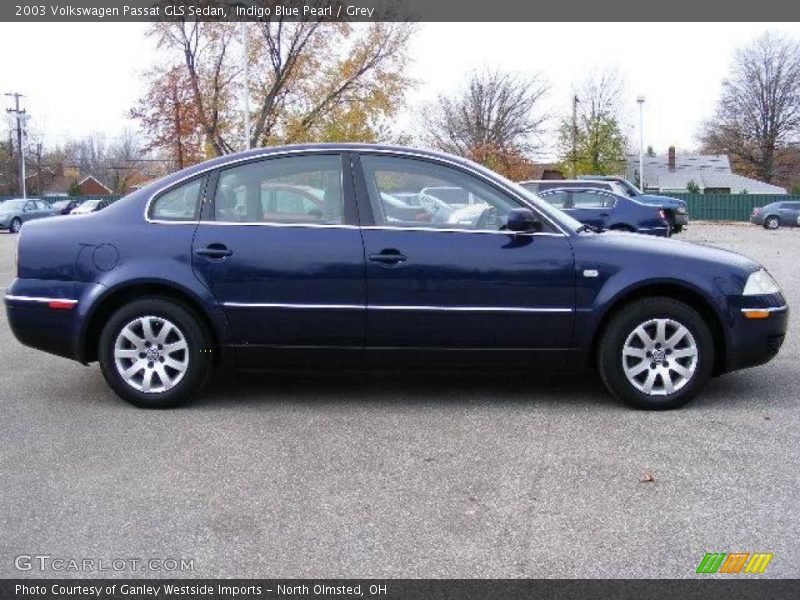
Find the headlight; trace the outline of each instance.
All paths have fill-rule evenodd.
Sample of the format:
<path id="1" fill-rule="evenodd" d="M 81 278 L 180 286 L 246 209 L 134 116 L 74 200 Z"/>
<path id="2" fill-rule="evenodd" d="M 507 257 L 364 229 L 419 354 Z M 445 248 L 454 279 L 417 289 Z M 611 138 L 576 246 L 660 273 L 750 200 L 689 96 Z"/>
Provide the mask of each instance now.
<path id="1" fill-rule="evenodd" d="M 742 294 L 746 296 L 757 295 L 766 295 L 780 293 L 780 288 L 778 284 L 766 270 L 762 269 L 751 274 L 748 278 Z"/>

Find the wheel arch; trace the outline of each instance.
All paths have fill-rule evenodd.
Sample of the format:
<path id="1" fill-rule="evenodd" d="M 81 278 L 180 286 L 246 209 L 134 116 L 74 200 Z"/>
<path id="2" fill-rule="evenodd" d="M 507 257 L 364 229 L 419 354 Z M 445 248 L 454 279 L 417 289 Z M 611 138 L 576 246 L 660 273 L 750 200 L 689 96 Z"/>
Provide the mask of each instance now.
<path id="1" fill-rule="evenodd" d="M 220 336 L 212 318 L 204 306 L 202 299 L 185 287 L 161 280 L 141 280 L 122 284 L 110 289 L 98 299 L 87 317 L 87 323 L 81 336 L 79 349 L 81 362 L 87 363 L 97 361 L 97 341 L 104 325 L 110 316 L 118 309 L 131 300 L 157 296 L 170 299 L 182 305 L 198 319 L 208 331 L 214 350 L 221 347 Z M 214 352 L 215 362 L 220 361 L 220 352 Z"/>
<path id="2" fill-rule="evenodd" d="M 663 282 L 649 282 L 622 292 L 611 301 L 599 321 L 592 337 L 588 357 L 592 362 L 596 359 L 600 340 L 609 323 L 624 307 L 637 300 L 650 297 L 667 297 L 685 303 L 697 311 L 709 326 L 712 336 L 715 341 L 714 350 L 714 362 L 712 374 L 717 375 L 725 372 L 727 356 L 728 340 L 723 324 L 723 320 L 711 301 L 699 291 L 683 283 L 671 281 Z"/>

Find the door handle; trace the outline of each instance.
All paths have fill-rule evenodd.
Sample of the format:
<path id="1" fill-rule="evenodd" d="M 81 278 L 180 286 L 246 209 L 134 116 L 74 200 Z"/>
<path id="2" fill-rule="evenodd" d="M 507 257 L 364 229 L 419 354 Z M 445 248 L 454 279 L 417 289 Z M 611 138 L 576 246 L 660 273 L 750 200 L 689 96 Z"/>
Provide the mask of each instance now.
<path id="1" fill-rule="evenodd" d="M 196 249 L 195 254 L 208 257 L 209 258 L 223 258 L 233 254 L 232 250 L 228 249 L 224 244 L 211 244 L 204 248 Z"/>
<path id="2" fill-rule="evenodd" d="M 386 249 L 377 254 L 372 254 L 368 257 L 370 261 L 377 262 L 387 266 L 392 266 L 397 265 L 406 261 L 407 257 L 396 250 L 392 249 Z"/>

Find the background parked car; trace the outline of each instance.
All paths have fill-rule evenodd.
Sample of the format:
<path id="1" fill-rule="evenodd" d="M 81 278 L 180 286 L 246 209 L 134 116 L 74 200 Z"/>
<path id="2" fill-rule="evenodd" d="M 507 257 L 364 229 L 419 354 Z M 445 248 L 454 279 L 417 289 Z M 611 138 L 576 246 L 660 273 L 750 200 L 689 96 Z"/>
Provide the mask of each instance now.
<path id="1" fill-rule="evenodd" d="M 92 212 L 96 212 L 105 208 L 111 203 L 105 199 L 93 199 L 85 201 L 75 208 L 68 214 L 87 214 Z"/>
<path id="2" fill-rule="evenodd" d="M 578 178 L 586 182 L 606 182 L 616 184 L 628 196 L 643 204 L 650 204 L 664 209 L 667 219 L 671 224 L 673 233 L 679 233 L 688 223 L 688 204 L 683 200 L 667 196 L 648 194 L 644 193 L 628 180 L 618 176 L 588 175 L 583 175 Z"/>
<path id="3" fill-rule="evenodd" d="M 779 201 L 767 205 L 763 207 L 755 207 L 749 221 L 756 224 L 761 225 L 767 229 L 776 229 L 783 225 L 791 227 L 796 226 L 800 226 L 800 201 Z"/>
<path id="4" fill-rule="evenodd" d="M 78 207 L 81 203 L 80 200 L 74 199 L 63 199 L 51 203 L 51 207 L 53 208 L 54 214 L 67 215 L 71 213 L 71 211 Z"/>
<path id="5" fill-rule="evenodd" d="M 538 195 L 553 206 L 562 210 L 580 222 L 601 229 L 628 231 L 666 237 L 671 236 L 671 227 L 666 218 L 663 209 L 655 206 L 639 203 L 627 196 L 598 189 L 574 187 L 546 190 Z"/>
<path id="6" fill-rule="evenodd" d="M 54 215 L 55 213 L 49 203 L 43 200 L 31 199 L 11 199 L 0 204 L 0 230 L 7 230 L 13 233 L 18 233 L 23 223 L 31 220 Z"/>

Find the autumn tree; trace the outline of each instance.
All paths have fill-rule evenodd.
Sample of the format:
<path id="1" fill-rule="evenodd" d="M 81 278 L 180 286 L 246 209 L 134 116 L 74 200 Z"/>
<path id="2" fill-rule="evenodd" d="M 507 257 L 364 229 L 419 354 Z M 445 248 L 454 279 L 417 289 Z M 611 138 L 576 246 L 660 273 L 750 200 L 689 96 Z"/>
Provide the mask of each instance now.
<path id="1" fill-rule="evenodd" d="M 414 83 L 405 73 L 407 61 L 407 43 L 415 28 L 409 23 L 379 22 L 354 24 L 324 22 L 320 20 L 293 21 L 274 19 L 248 24 L 249 102 L 251 109 L 251 147 L 309 141 L 380 141 L 389 136 L 391 119 L 403 104 L 405 91 Z M 243 135 L 243 122 L 239 101 L 242 95 L 241 52 L 234 24 L 185 21 L 154 24 L 152 31 L 171 66 L 168 70 L 151 73 L 149 89 L 156 97 L 144 97 L 138 107 L 157 106 L 174 87 L 169 78 L 176 78 L 185 115 L 205 140 L 207 155 L 221 155 L 240 148 Z M 165 148 L 170 140 L 161 136 L 163 121 L 141 119 L 153 147 Z M 146 117 L 148 110 L 136 114 Z"/>
<path id="2" fill-rule="evenodd" d="M 562 119 L 559 129 L 559 140 L 560 154 L 565 172 L 572 172 L 576 175 L 585 174 L 614 174 L 623 170 L 626 158 L 627 141 L 622 127 L 624 84 L 623 77 L 615 70 L 603 70 L 590 73 L 575 92 L 577 100 L 575 123 L 571 117 Z"/>
<path id="3" fill-rule="evenodd" d="M 797 165 L 790 145 L 800 133 L 800 42 L 774 33 L 767 33 L 758 39 L 735 52 L 729 75 L 723 82 L 721 95 L 715 113 L 702 127 L 700 137 L 705 152 L 729 155 L 734 166 L 742 173 L 764 181 L 787 180 L 786 167 L 788 163 Z"/>
<path id="4" fill-rule="evenodd" d="M 547 119 L 546 113 L 542 106 L 544 98 L 550 86 L 539 76 L 527 77 L 498 70 L 471 73 L 463 88 L 456 93 L 440 95 L 437 100 L 423 109 L 424 130 L 423 143 L 436 149 L 466 157 L 489 167 L 509 177 L 519 179 L 530 169 L 529 155 L 535 150 Z"/>
<path id="5" fill-rule="evenodd" d="M 148 87 L 145 94 L 131 111 L 131 116 L 139 120 L 148 138 L 144 151 L 159 152 L 172 161 L 178 169 L 199 162 L 204 158 L 202 146 L 203 132 L 194 103 L 188 79 L 180 68 L 173 67 L 166 69 L 154 69 L 148 73 Z"/>

